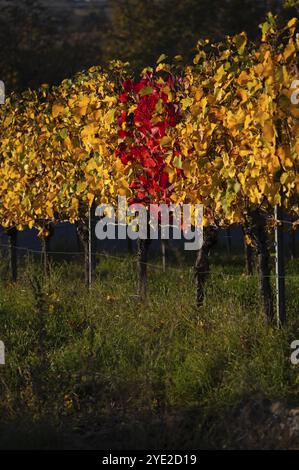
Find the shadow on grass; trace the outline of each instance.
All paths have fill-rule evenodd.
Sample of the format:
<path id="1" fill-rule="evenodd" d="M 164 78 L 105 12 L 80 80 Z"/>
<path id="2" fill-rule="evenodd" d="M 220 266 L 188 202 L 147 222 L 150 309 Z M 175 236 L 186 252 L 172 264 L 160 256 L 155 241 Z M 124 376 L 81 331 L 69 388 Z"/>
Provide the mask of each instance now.
<path id="1" fill-rule="evenodd" d="M 108 450 L 169 449 L 179 448 L 183 449 L 208 448 L 212 445 L 207 443 L 208 429 L 202 427 L 202 420 L 194 410 L 184 411 L 178 410 L 160 414 L 146 411 L 142 414 L 130 415 L 118 414 L 101 416 L 93 419 L 84 417 L 80 422 L 64 424 L 57 426 L 46 421 L 40 422 L 33 422 L 30 418 L 2 423 L 0 427 L 0 450 Z"/>

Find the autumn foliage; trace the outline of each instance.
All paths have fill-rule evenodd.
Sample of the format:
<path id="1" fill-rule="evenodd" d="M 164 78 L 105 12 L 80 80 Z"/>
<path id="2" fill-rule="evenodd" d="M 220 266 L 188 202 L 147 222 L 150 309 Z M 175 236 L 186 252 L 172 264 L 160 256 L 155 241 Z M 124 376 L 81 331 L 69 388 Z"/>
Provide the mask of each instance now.
<path id="1" fill-rule="evenodd" d="M 213 221 L 220 225 L 246 222 L 247 215 L 255 208 L 262 208 L 270 214 L 274 205 L 280 203 L 283 195 L 287 209 L 295 215 L 299 214 L 298 194 L 299 190 L 299 107 L 291 102 L 292 83 L 298 76 L 298 48 L 297 20 L 293 19 L 284 28 L 279 29 L 274 18 L 270 15 L 262 27 L 262 38 L 258 45 L 248 43 L 246 34 L 242 33 L 217 44 L 210 44 L 208 40 L 199 41 L 197 54 L 192 65 L 180 66 L 179 60 L 171 67 L 162 55 L 155 68 L 146 68 L 138 79 L 130 75 L 127 64 L 113 62 L 107 72 L 96 66 L 52 88 L 45 86 L 36 91 L 28 91 L 19 96 L 12 94 L 0 109 L 0 220 L 3 227 L 37 227 L 42 235 L 45 222 L 78 221 L 93 202 L 115 202 L 118 195 L 126 195 L 132 201 L 144 204 L 152 202 L 201 203 L 213 214 Z"/>

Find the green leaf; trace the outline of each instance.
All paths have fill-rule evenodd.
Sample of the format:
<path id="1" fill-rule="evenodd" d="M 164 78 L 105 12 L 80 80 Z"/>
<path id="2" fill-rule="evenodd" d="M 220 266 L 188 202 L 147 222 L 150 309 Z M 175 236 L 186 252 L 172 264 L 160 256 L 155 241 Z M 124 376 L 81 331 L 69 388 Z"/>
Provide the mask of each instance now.
<path id="1" fill-rule="evenodd" d="M 142 89 L 139 94 L 141 95 L 139 96 L 145 96 L 151 94 L 153 92 L 153 88 L 151 87 L 146 87 Z"/>
<path id="2" fill-rule="evenodd" d="M 175 157 L 173 160 L 173 165 L 175 168 L 182 169 L 182 161 L 181 157 Z"/>
<path id="3" fill-rule="evenodd" d="M 156 105 L 156 109 L 155 107 L 156 112 L 160 114 L 161 112 L 162 114 L 163 108 L 163 101 L 160 99 L 159 99 Z"/>
<path id="4" fill-rule="evenodd" d="M 113 122 L 115 118 L 115 115 L 116 109 L 112 108 L 114 109 L 110 109 L 106 114 L 105 113 L 104 120 L 107 125 L 111 125 Z"/>
<path id="5" fill-rule="evenodd" d="M 59 135 L 63 140 L 67 138 L 68 136 L 68 132 L 67 128 L 62 128 L 64 129 L 59 129 L 58 132 Z"/>
<path id="6" fill-rule="evenodd" d="M 269 12 L 267 15 L 267 19 L 270 25 L 274 27 L 276 26 L 276 22 L 275 18 L 272 13 L 273 12 Z"/>
<path id="7" fill-rule="evenodd" d="M 239 182 L 235 182 L 234 187 L 235 194 L 236 193 L 238 193 L 240 191 L 241 187 L 240 183 Z"/>
<path id="8" fill-rule="evenodd" d="M 167 55 L 163 54 L 161 54 L 157 61 L 157 65 L 158 64 L 164 61 L 167 57 Z"/>
<path id="9" fill-rule="evenodd" d="M 247 37 L 245 32 L 242 32 L 234 37 L 233 40 L 236 46 L 238 52 L 241 56 L 244 52 L 247 41 Z"/>
<path id="10" fill-rule="evenodd" d="M 261 26 L 263 37 L 266 36 L 266 35 L 268 32 L 270 28 L 270 26 L 268 22 L 264 22 Z"/>
<path id="11" fill-rule="evenodd" d="M 185 98 L 181 100 L 182 108 L 184 110 L 185 110 L 189 107 L 192 106 L 193 102 L 193 98 L 189 97 L 188 97 L 186 98 Z"/>
<path id="12" fill-rule="evenodd" d="M 78 182 L 76 187 L 77 193 L 79 193 L 83 192 L 86 188 L 86 183 L 81 181 L 82 182 Z"/>

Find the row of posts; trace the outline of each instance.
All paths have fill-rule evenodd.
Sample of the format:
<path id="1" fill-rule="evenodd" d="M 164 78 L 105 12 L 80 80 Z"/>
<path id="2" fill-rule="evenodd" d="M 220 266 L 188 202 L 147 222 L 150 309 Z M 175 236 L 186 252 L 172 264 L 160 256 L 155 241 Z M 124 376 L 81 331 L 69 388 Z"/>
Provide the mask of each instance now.
<path id="1" fill-rule="evenodd" d="M 278 325 L 283 325 L 286 321 L 285 275 L 284 254 L 284 240 L 283 217 L 283 197 L 281 203 L 275 206 L 274 215 L 276 221 L 275 228 L 275 260 L 276 302 L 277 321 Z M 83 235 L 80 240 L 84 240 L 85 262 L 85 271 L 86 283 L 91 287 L 96 275 L 96 242 L 95 227 L 96 223 L 95 212 L 95 203 L 89 208 L 88 215 L 88 227 L 85 226 Z M 146 285 L 146 266 L 147 260 L 148 240 L 140 240 L 138 246 L 138 263 L 139 261 L 138 271 L 139 285 L 138 290 L 141 295 L 145 295 Z M 16 254 L 17 244 L 17 230 L 13 228 L 8 230 L 9 248 L 10 253 L 9 260 L 11 276 L 14 282 L 17 278 L 17 258 Z M 162 260 L 163 270 L 165 273 L 166 267 L 166 243 L 162 239 Z M 226 234 L 230 244 L 231 235 L 228 231 Z M 47 244 L 46 240 L 43 244 Z"/>

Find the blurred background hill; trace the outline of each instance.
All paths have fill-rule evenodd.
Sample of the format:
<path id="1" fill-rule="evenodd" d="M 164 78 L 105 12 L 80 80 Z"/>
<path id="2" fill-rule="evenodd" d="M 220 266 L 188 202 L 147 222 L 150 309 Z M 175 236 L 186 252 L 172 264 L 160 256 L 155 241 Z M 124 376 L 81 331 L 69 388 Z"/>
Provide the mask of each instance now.
<path id="1" fill-rule="evenodd" d="M 284 17 L 289 17 L 296 14 L 295 0 L 204 0 L 50 0 L 0 0 L 0 79 L 5 82 L 8 91 L 36 87 L 42 83 L 56 83 L 80 70 L 95 64 L 106 64 L 110 59 L 119 58 L 130 61 L 134 69 L 139 69 L 154 62 L 162 52 L 171 57 L 180 53 L 187 61 L 193 57 L 195 44 L 200 37 L 208 37 L 214 40 L 219 40 L 227 34 L 233 34 L 245 29 L 253 40 L 258 34 L 258 25 L 269 10 Z"/>

